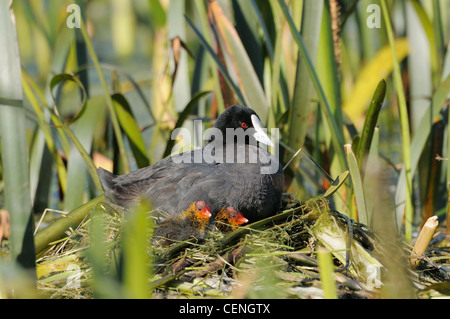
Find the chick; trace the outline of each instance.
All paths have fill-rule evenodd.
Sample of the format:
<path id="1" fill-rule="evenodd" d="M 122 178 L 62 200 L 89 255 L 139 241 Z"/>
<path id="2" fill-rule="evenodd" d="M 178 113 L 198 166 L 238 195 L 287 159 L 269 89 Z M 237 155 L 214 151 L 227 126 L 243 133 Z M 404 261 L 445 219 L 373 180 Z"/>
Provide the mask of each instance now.
<path id="1" fill-rule="evenodd" d="M 248 220 L 243 216 L 241 212 L 236 211 L 236 209 L 232 207 L 228 207 L 226 208 L 222 208 L 217 214 L 215 218 L 216 226 L 219 231 L 226 232 L 236 230 L 240 226 L 248 222 Z"/>
<path id="2" fill-rule="evenodd" d="M 154 234 L 153 241 L 162 245 L 168 245 L 191 238 L 189 237 L 201 238 L 203 237 L 207 229 L 211 215 L 210 207 L 203 201 L 192 202 L 188 208 L 179 215 L 166 220 L 156 227 Z"/>

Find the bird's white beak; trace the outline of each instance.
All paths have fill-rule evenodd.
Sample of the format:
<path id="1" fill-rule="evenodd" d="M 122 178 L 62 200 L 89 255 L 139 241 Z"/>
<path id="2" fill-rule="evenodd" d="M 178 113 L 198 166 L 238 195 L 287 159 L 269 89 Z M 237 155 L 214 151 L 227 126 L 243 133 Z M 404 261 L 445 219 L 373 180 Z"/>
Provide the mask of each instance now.
<path id="1" fill-rule="evenodd" d="M 253 135 L 258 142 L 268 145 L 272 147 L 275 145 L 273 143 L 267 134 L 265 133 L 263 128 L 259 119 L 256 115 L 252 114 L 251 116 L 251 120 L 255 131 L 254 135 Z"/>

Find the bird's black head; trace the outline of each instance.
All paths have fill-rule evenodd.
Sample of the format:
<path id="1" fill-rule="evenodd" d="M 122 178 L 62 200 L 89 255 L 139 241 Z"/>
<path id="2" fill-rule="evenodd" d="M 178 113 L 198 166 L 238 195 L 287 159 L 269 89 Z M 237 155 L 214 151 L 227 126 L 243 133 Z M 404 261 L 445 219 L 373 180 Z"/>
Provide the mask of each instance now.
<path id="1" fill-rule="evenodd" d="M 258 117 L 255 111 L 250 108 L 243 106 L 237 105 L 233 105 L 224 111 L 218 118 L 214 126 L 219 129 L 225 133 L 225 128 L 234 128 L 232 129 L 242 128 L 245 130 L 249 128 L 253 127 L 251 116 L 254 115 Z"/>
<path id="2" fill-rule="evenodd" d="M 224 111 L 217 119 L 214 127 L 221 131 L 224 144 L 226 141 L 227 128 L 234 129 L 236 133 L 241 132 L 246 133 L 250 135 L 244 136 L 245 143 L 249 144 L 249 138 L 253 138 L 257 141 L 265 144 L 273 146 L 272 142 L 263 129 L 258 115 L 251 108 L 239 105 L 233 105 Z M 235 135 L 234 141 L 239 142 L 239 137 Z M 214 140 L 214 136 L 211 137 L 210 141 Z M 240 131 L 235 129 L 243 129 Z"/>

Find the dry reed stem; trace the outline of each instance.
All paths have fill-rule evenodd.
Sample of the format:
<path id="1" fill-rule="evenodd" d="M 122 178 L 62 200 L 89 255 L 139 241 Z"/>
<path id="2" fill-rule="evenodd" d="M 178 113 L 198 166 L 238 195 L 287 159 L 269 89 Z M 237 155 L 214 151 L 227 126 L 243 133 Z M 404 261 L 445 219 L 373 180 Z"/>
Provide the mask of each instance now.
<path id="1" fill-rule="evenodd" d="M 422 257 L 430 242 L 439 224 L 437 216 L 429 217 L 424 225 L 414 246 L 410 256 L 410 263 L 412 267 L 417 266 L 417 261 Z"/>

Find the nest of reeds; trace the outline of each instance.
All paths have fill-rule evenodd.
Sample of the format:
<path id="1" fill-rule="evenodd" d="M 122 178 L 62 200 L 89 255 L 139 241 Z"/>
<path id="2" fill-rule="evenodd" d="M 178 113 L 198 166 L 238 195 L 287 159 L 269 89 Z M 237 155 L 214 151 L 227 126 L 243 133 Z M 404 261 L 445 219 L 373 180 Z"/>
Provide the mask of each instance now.
<path id="1" fill-rule="evenodd" d="M 205 297 L 262 298 L 324 298 L 320 280 L 320 266 L 316 255 L 317 247 L 326 247 L 332 254 L 335 268 L 334 277 L 339 298 L 377 298 L 382 287 L 385 267 L 382 263 L 378 246 L 379 239 L 364 226 L 329 208 L 329 201 L 323 197 L 314 198 L 301 203 L 289 196 L 283 200 L 283 207 L 277 215 L 240 228 L 230 233 L 210 231 L 203 240 L 191 239 L 168 247 L 148 245 L 148 257 L 151 274 L 147 280 L 149 290 L 153 298 Z M 91 214 L 76 228 L 67 232 L 67 237 L 53 245 L 38 261 L 39 290 L 46 296 L 54 298 L 90 298 L 96 296 L 96 276 L 120 289 L 122 253 L 124 248 L 122 244 L 124 213 L 113 209 L 102 203 L 94 211 L 101 219 L 102 245 L 91 245 L 99 229 L 93 230 L 95 216 Z M 450 278 L 447 266 L 449 262 L 450 251 L 442 248 L 427 251 L 427 256 L 421 260 L 418 267 L 408 272 L 419 291 L 446 290 Z M 405 254 L 410 253 L 410 247 L 403 245 Z M 119 297 L 123 295 L 117 294 L 108 297 Z"/>

